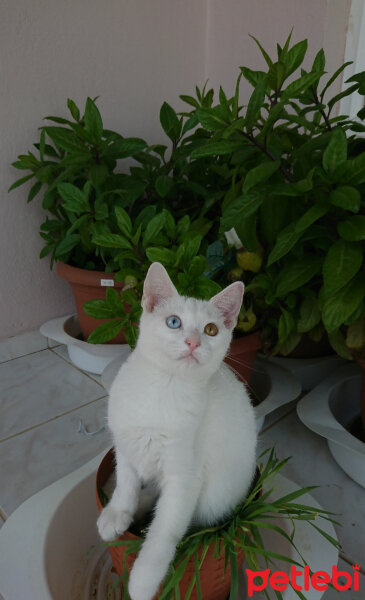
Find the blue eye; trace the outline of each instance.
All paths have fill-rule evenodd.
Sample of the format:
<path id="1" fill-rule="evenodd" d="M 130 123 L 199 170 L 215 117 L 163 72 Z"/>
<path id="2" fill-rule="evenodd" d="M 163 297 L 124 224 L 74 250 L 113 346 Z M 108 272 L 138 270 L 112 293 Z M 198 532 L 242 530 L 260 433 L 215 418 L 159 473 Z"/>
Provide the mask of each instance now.
<path id="1" fill-rule="evenodd" d="M 174 315 L 167 317 L 166 322 L 167 326 L 172 329 L 177 329 L 181 327 L 181 321 L 179 317 L 175 315 Z"/>

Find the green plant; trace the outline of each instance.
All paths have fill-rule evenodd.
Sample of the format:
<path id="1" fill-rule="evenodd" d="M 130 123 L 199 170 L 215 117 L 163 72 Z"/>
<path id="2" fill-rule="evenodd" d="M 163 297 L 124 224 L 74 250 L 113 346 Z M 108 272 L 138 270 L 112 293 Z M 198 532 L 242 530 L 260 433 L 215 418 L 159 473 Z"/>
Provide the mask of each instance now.
<path id="1" fill-rule="evenodd" d="M 87 314 L 95 318 L 111 319 L 96 328 L 87 339 L 92 343 L 102 343 L 113 338 L 123 329 L 128 343 L 133 349 L 137 340 L 137 326 L 141 311 L 141 303 L 143 283 L 150 264 L 155 261 L 164 265 L 180 293 L 207 299 L 221 289 L 218 284 L 204 276 L 206 265 L 205 254 L 208 242 L 196 230 L 187 214 L 176 221 L 171 212 L 166 209 L 158 211 L 155 205 L 144 207 L 132 222 L 126 210 L 120 207 L 115 208 L 118 233 L 95 233 L 91 240 L 100 247 L 114 249 L 114 262 L 122 267 L 115 274 L 115 280 L 123 281 L 125 285 L 120 294 L 112 288 L 107 288 L 105 300 L 92 300 L 84 304 L 84 309 Z"/>
<path id="2" fill-rule="evenodd" d="M 95 270 L 114 271 L 118 266 L 115 262 L 113 252 L 94 243 L 93 236 L 118 232 L 115 207 L 128 206 L 143 194 L 145 185 L 140 179 L 118 172 L 119 160 L 134 156 L 146 147 L 146 143 L 138 138 L 126 138 L 115 132 L 104 129 L 102 119 L 94 100 L 87 98 L 84 115 L 70 98 L 67 105 L 71 114 L 71 120 L 51 115 L 45 119 L 57 124 L 41 126 L 39 143 L 34 144 L 38 155 L 31 151 L 19 156 L 13 167 L 31 173 L 19 179 L 10 187 L 9 191 L 31 180 L 35 180 L 28 194 L 28 203 L 40 193 L 42 197 L 42 207 L 48 214 L 40 229 L 40 234 L 45 243 L 40 256 L 51 255 L 51 267 L 54 260 L 61 260 L 75 266 Z"/>
<path id="3" fill-rule="evenodd" d="M 229 99 L 221 88 L 218 104 L 193 109 L 191 118 L 195 115 L 206 134 L 194 139 L 198 146 L 192 150 L 191 160 L 211 157 L 213 165 L 220 165 L 226 176 L 225 194 L 221 204 L 220 234 L 234 229 L 245 251 L 260 254 L 262 265 L 255 269 L 240 271 L 234 251 L 224 256 L 229 265 L 214 277 L 224 286 L 227 273 L 246 282 L 245 312 L 251 311 L 264 331 L 265 347 L 267 352 L 287 354 L 295 348 L 305 333 L 316 342 L 326 333 L 335 351 L 346 358 L 365 356 L 365 264 L 363 259 L 365 246 L 365 141 L 355 134 L 364 133 L 365 108 L 359 112 L 356 120 L 334 113 L 340 99 L 354 93 L 365 94 L 365 71 L 347 79 L 348 87 L 339 94 L 328 98 L 331 86 L 348 64 L 342 65 L 324 84 L 325 58 L 323 50 L 318 51 L 310 71 L 300 69 L 307 50 L 306 39 L 290 47 L 290 35 L 283 47 L 277 45 L 277 58 L 272 60 L 256 39 L 267 65 L 266 71 L 255 71 L 242 66 L 234 97 Z M 254 88 L 246 107 L 239 105 L 239 83 L 243 76 Z"/>
<path id="4" fill-rule="evenodd" d="M 180 597 L 178 586 L 190 557 L 194 558 L 195 570 L 185 600 L 189 599 L 194 589 L 198 598 L 202 599 L 200 583 L 200 570 L 210 545 L 214 545 L 217 558 L 224 551 L 226 564 L 229 563 L 231 567 L 231 582 L 230 599 L 237 599 L 238 584 L 237 551 L 243 549 L 249 568 L 255 571 L 260 570 L 259 559 L 264 559 L 268 567 L 276 559 L 302 567 L 307 564 L 295 544 L 295 520 L 304 520 L 336 547 L 340 547 L 338 542 L 317 525 L 316 520 L 320 518 L 338 524 L 332 519 L 333 514 L 321 509 L 298 503 L 297 499 L 315 488 L 311 487 L 303 488 L 275 500 L 269 498 L 272 491 L 269 486 L 277 473 L 284 467 L 288 459 L 279 461 L 272 449 L 248 496 L 243 503 L 237 506 L 230 518 L 223 523 L 205 529 L 191 528 L 177 547 L 174 560 L 165 578 L 159 599 L 173 600 Z M 264 547 L 261 532 L 268 529 L 273 530 L 285 538 L 298 552 L 302 563 L 279 553 L 274 549 Z M 124 561 L 124 572 L 112 589 L 122 585 L 124 593 L 128 599 L 128 572 L 125 561 L 128 555 L 138 552 L 143 542 L 143 537 L 136 540 L 119 540 L 109 543 L 110 546 L 125 546 Z M 281 517 L 291 522 L 292 528 L 291 534 L 274 521 Z M 282 600 L 282 594 L 278 591 L 275 598 Z M 298 598 L 306 599 L 304 595 L 297 591 Z M 103 494 L 104 500 L 107 504 L 107 497 Z M 270 598 L 266 590 L 265 597 Z"/>

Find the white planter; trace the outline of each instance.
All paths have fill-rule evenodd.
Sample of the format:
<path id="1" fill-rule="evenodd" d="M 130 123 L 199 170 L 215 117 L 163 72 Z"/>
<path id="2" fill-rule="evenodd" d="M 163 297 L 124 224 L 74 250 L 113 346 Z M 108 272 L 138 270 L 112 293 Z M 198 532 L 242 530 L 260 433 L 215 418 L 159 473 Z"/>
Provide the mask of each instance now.
<path id="1" fill-rule="evenodd" d="M 47 322 L 40 327 L 41 334 L 58 342 L 66 345 L 70 360 L 78 367 L 83 370 L 96 374 L 101 374 L 109 363 L 117 358 L 122 362 L 127 358 L 130 353 L 130 347 L 126 344 L 91 344 L 79 339 L 81 332 L 76 315 L 69 315 L 67 316 L 51 320 Z"/>
<path id="2" fill-rule="evenodd" d="M 283 367 L 291 372 L 301 383 L 303 391 L 308 391 L 312 389 L 317 385 L 332 372 L 346 364 L 347 364 L 345 360 L 336 355 L 330 355 L 332 356 L 309 358 L 291 358 L 274 356 L 276 357 L 264 357 L 264 359 L 272 363 Z"/>
<path id="3" fill-rule="evenodd" d="M 82 467 L 46 488 L 23 503 L 9 518 L 0 530 L 0 592 L 6 600 L 94 600 L 106 600 L 111 597 L 121 598 L 117 590 L 113 596 L 108 596 L 107 592 L 113 581 L 112 565 L 107 549 L 98 536 L 96 528 L 97 512 L 95 498 L 95 479 L 96 471 L 104 452 Z M 297 521 L 294 542 L 314 571 L 323 570 L 330 572 L 333 565 L 337 564 L 338 556 L 337 551 L 305 521 Z M 297 561 L 299 556 L 284 538 L 273 538 L 268 529 L 261 532 L 266 547 L 285 554 Z M 275 488 L 271 494 L 274 499 L 297 490 L 297 486 L 279 474 L 268 486 Z M 247 588 L 242 571 L 240 575 L 239 600 L 247 599 Z M 290 535 L 291 524 L 279 517 L 273 521 Z M 330 535 L 336 539 L 336 534 L 331 523 L 323 521 L 320 526 Z M 312 590 L 306 596 L 307 600 L 319 600 L 324 592 Z M 300 499 L 305 503 L 320 508 L 314 498 L 307 494 Z M 294 600 L 290 587 L 283 595 L 284 600 Z M 280 565 L 280 569 L 288 571 L 287 563 Z"/>
<path id="4" fill-rule="evenodd" d="M 348 364 L 330 375 L 300 401 L 297 406 L 297 410 L 299 417 L 308 428 L 327 439 L 329 448 L 334 458 L 341 468 L 354 480 L 365 488 L 365 444 L 347 431 L 345 427 L 360 410 L 360 394 L 362 379 L 362 373 L 360 367 L 356 364 Z"/>
<path id="5" fill-rule="evenodd" d="M 261 403 L 256 408 L 256 419 L 258 432 L 262 428 L 265 418 L 265 416 L 282 406 L 298 398 L 301 392 L 301 386 L 298 380 L 287 370 L 262 358 L 257 358 L 254 364 L 252 375 L 251 383 L 249 388 Z M 101 382 L 108 393 L 115 378 L 122 363 L 121 359 L 118 358 L 109 363 L 102 374 Z"/>

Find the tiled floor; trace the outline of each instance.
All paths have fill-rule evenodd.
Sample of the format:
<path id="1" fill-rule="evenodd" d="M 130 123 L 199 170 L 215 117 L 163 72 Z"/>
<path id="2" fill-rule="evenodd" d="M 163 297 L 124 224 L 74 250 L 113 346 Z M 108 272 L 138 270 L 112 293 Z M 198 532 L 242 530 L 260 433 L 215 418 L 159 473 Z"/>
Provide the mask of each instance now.
<path id="1" fill-rule="evenodd" d="M 0 343 L 0 482 L 0 527 L 6 518 L 26 499 L 39 490 L 85 463 L 111 444 L 109 434 L 105 426 L 106 394 L 99 377 L 82 372 L 70 362 L 65 347 L 55 345 L 34 331 Z M 293 457 L 284 468 L 283 474 L 302 486 L 313 485 L 321 486 L 311 493 L 326 509 L 340 514 L 341 528 L 337 528 L 337 534 L 342 546 L 339 567 L 352 573 L 352 565 L 356 562 L 363 566 L 359 592 L 350 591 L 344 592 L 326 591 L 323 600 L 363 600 L 365 596 L 365 490 L 350 479 L 332 459 L 325 440 L 306 429 L 296 415 L 294 402 L 271 414 L 266 420 L 260 439 L 260 449 L 275 445 L 278 458 Z M 79 430 L 80 419 L 88 432 L 100 431 L 93 436 Z"/>

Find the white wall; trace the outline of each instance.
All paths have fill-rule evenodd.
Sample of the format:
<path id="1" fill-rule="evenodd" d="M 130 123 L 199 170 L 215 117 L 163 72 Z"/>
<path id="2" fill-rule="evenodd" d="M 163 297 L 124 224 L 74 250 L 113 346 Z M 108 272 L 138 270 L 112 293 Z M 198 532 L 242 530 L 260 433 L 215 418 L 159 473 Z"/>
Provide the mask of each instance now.
<path id="1" fill-rule="evenodd" d="M 73 305 L 68 285 L 49 270 L 47 259 L 38 260 L 42 243 L 37 230 L 43 217 L 39 199 L 26 206 L 27 190 L 22 187 L 7 195 L 7 188 L 22 174 L 9 165 L 19 154 L 29 149 L 38 136 L 37 129 L 46 114 L 66 115 L 66 100 L 69 96 L 82 105 L 87 96 L 100 96 L 98 103 L 106 126 L 127 135 L 141 136 L 152 143 L 161 140 L 158 111 L 164 99 L 179 107 L 178 94 L 192 92 L 195 84 L 202 84 L 207 77 L 214 86 L 221 84 L 230 92 L 241 64 L 260 68 L 262 61 L 248 33 L 257 36 L 271 53 L 277 41 L 283 42 L 293 25 L 295 42 L 307 36 L 310 42 L 310 59 L 322 45 L 331 52 L 329 70 L 338 66 L 343 59 L 347 21 L 350 0 L 40 0 L 3 0 L 0 9 L 0 59 L 1 63 L 0 124 L 1 137 L 0 148 L 0 338 L 34 328 L 48 319 L 73 311 Z"/>

